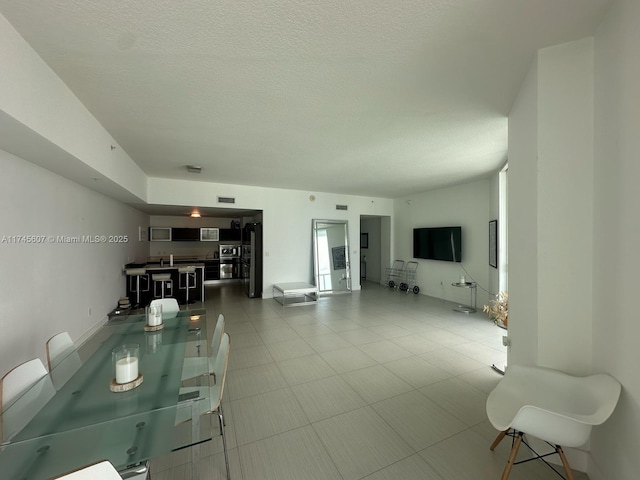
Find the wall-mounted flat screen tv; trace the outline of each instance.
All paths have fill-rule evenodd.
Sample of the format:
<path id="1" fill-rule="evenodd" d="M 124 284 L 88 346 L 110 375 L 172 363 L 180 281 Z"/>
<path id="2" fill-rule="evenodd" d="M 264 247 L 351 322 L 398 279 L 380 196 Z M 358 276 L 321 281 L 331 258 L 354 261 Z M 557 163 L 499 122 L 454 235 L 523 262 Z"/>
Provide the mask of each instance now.
<path id="1" fill-rule="evenodd" d="M 454 262 L 461 262 L 461 252 L 462 248 L 461 241 L 461 226 L 448 227 L 414 228 L 413 233 L 413 258 L 436 260 Z"/>

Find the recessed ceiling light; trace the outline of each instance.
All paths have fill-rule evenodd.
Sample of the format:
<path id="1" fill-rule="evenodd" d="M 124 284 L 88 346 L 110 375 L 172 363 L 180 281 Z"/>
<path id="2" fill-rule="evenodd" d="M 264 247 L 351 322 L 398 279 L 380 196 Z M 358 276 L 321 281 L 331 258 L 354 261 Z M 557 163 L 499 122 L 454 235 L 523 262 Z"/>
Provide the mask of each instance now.
<path id="1" fill-rule="evenodd" d="M 197 211 L 195 211 L 190 214 L 190 216 L 193 218 L 200 218 L 201 216 L 201 214 Z"/>

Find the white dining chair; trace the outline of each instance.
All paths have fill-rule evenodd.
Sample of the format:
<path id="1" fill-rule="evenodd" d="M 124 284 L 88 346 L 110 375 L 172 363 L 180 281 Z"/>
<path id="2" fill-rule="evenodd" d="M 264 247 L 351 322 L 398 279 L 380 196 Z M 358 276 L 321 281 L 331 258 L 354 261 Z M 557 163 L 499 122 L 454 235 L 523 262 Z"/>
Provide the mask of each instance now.
<path id="1" fill-rule="evenodd" d="M 2 400 L 0 404 L 0 413 L 2 417 L 2 437 L 3 441 L 9 440 L 25 426 L 35 415 L 55 394 L 55 389 L 41 359 L 33 359 L 15 367 L 0 379 L 0 396 Z"/>
<path id="2" fill-rule="evenodd" d="M 225 423 L 222 406 L 222 399 L 223 397 L 229 358 L 230 342 L 229 334 L 225 333 L 222 337 L 219 350 L 214 363 L 213 369 L 216 375 L 217 380 L 215 384 L 209 387 L 209 402 L 203 401 L 199 401 L 200 415 L 211 414 L 217 414 L 220 432 L 222 438 L 227 476 L 227 480 L 230 480 L 230 475 L 228 453 L 225 431 Z M 184 423 L 192 419 L 191 408 L 178 408 L 176 419 L 176 424 Z M 179 389 L 181 394 L 186 394 L 198 390 L 200 387 L 188 387 Z"/>
<path id="3" fill-rule="evenodd" d="M 163 318 L 174 318 L 180 310 L 178 302 L 175 298 L 163 298 L 161 299 L 155 299 L 151 301 L 149 306 L 161 305 L 162 307 Z"/>
<path id="4" fill-rule="evenodd" d="M 78 370 L 82 363 L 80 357 L 72 340 L 68 332 L 62 332 L 53 336 L 47 341 L 46 346 L 47 361 L 49 370 L 54 386 L 57 390 L 69 380 Z"/>
<path id="5" fill-rule="evenodd" d="M 1 406 L 5 409 L 43 377 L 47 375 L 47 371 L 41 360 L 36 358 L 19 365 L 15 367 L 3 376 L 0 382 L 0 389 L 2 401 Z"/>
<path id="6" fill-rule="evenodd" d="M 75 351 L 75 346 L 68 332 L 60 332 L 49 339 L 46 343 L 46 350 L 48 367 L 50 371 L 63 359 L 71 353 Z"/>
<path id="7" fill-rule="evenodd" d="M 206 373 L 213 374 L 215 379 L 214 364 L 217 356 L 224 331 L 225 322 L 225 318 L 223 314 L 219 314 L 210 345 L 210 350 L 207 357 L 188 357 L 184 359 L 182 375 L 182 381 L 199 376 Z"/>
<path id="8" fill-rule="evenodd" d="M 83 467 L 66 474 L 60 475 L 62 476 L 53 477 L 53 480 L 58 480 L 62 479 L 67 480 L 122 480 L 122 478 L 118 472 L 110 462 L 105 460 L 94 464 Z"/>
<path id="9" fill-rule="evenodd" d="M 506 435 L 513 438 L 512 448 L 501 479 L 506 480 L 509 476 L 513 466 L 521 462 L 515 460 L 520 446 L 524 443 L 534 454 L 534 458 L 539 458 L 555 470 L 544 458 L 550 455 L 558 454 L 569 480 L 575 479 L 562 447 L 580 447 L 588 441 L 593 426 L 601 424 L 608 419 L 615 409 L 621 390 L 620 382 L 607 375 L 599 374 L 582 377 L 573 376 L 559 371 L 540 367 L 509 365 L 505 375 L 488 397 L 486 404 L 487 415 L 491 424 L 500 432 L 490 447 L 493 451 Z M 538 454 L 526 440 L 525 435 L 531 435 L 548 443 L 552 450 L 548 453 Z"/>

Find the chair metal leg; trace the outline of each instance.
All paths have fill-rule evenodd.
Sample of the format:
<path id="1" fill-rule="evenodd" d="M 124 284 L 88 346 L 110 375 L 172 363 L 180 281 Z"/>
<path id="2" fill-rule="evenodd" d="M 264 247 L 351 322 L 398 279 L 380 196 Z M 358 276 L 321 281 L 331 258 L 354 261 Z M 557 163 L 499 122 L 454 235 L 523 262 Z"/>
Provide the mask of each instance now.
<path id="1" fill-rule="evenodd" d="M 561 460 L 568 478 L 566 479 L 571 480 L 575 480 L 572 470 L 567 459 L 561 446 L 560 445 L 556 445 L 556 451 L 558 454 Z"/>
<path id="2" fill-rule="evenodd" d="M 231 479 L 230 475 L 230 471 L 227 446 L 226 440 L 226 436 L 224 430 L 224 420 L 221 409 L 218 409 L 218 412 L 217 412 L 220 428 L 222 438 L 224 455 L 225 459 L 225 463 L 227 476 L 227 480 Z"/>
<path id="3" fill-rule="evenodd" d="M 490 450 L 492 451 L 494 450 L 506 435 L 508 431 L 509 430 L 505 430 L 500 432 L 492 444 L 491 443 Z"/>
<path id="4" fill-rule="evenodd" d="M 522 441 L 524 433 L 519 431 L 516 438 L 514 442 L 506 465 L 502 475 L 501 480 L 507 480 L 510 474 L 515 461 L 516 455 L 517 457 L 518 450 Z"/>
<path id="5" fill-rule="evenodd" d="M 139 307 L 140 305 L 140 275 L 136 275 L 136 307 Z"/>

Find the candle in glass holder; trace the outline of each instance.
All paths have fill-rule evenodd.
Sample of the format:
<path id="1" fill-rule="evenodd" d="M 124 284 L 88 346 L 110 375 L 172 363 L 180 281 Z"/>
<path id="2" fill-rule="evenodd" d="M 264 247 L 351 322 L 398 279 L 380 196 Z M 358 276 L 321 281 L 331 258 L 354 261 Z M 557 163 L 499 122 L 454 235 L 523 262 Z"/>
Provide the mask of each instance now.
<path id="1" fill-rule="evenodd" d="M 158 326 L 162 324 L 162 305 L 150 305 L 148 309 L 147 322 L 148 326 Z"/>
<path id="2" fill-rule="evenodd" d="M 117 384 L 124 384 L 132 382 L 138 378 L 139 372 L 139 345 L 135 344 L 131 344 L 129 345 L 123 345 L 113 350 L 112 355 L 113 359 L 114 377 Z"/>

